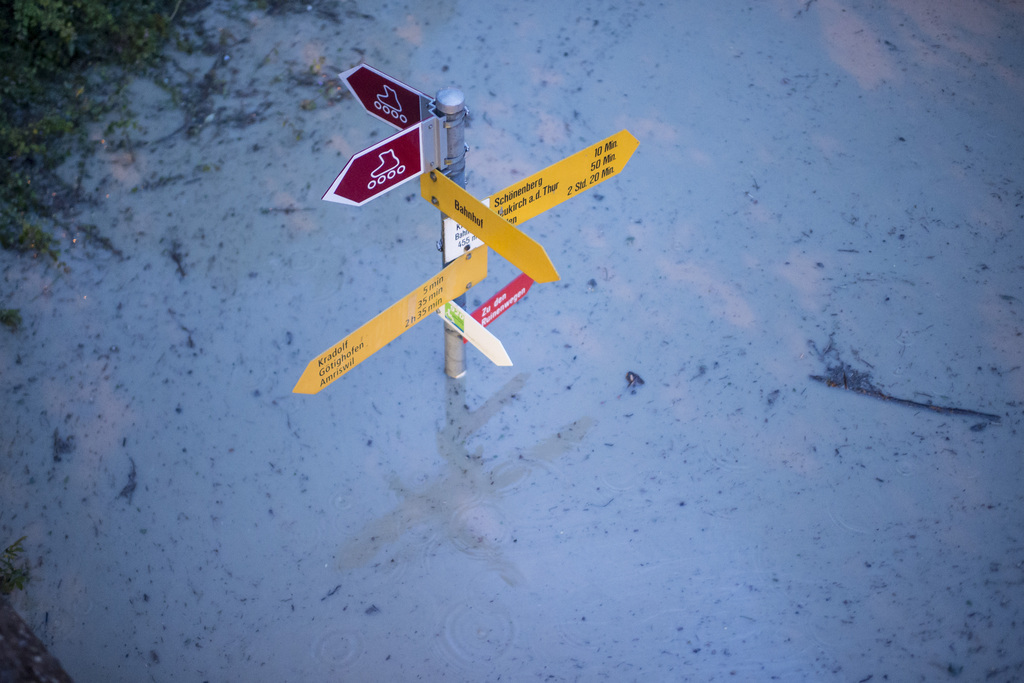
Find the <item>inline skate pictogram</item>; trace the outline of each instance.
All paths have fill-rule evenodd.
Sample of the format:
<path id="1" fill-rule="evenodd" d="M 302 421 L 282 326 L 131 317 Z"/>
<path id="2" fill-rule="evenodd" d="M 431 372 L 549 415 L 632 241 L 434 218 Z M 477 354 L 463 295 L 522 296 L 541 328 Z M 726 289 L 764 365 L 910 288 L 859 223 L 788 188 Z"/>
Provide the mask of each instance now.
<path id="1" fill-rule="evenodd" d="M 371 174 L 371 179 L 368 184 L 368 189 L 372 189 L 376 186 L 384 184 L 386 181 L 394 179 L 398 175 L 404 173 L 406 169 L 405 165 L 400 163 L 393 149 L 389 149 L 379 154 L 380 165 Z"/>
<path id="2" fill-rule="evenodd" d="M 401 105 L 398 100 L 396 91 L 386 84 L 381 84 L 385 92 L 378 94 L 373 106 L 384 114 L 393 118 L 399 121 L 403 124 L 407 123 L 407 117 L 401 113 L 402 111 Z"/>

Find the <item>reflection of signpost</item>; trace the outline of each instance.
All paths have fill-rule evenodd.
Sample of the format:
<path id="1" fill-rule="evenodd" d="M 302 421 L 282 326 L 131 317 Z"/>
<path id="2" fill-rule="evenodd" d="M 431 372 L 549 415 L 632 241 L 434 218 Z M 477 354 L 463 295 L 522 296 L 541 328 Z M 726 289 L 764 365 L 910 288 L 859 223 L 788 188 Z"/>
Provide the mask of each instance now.
<path id="1" fill-rule="evenodd" d="M 358 153 L 351 158 L 323 197 L 323 200 L 359 206 L 396 187 L 419 176 L 427 169 L 438 165 L 437 123 L 431 120 L 418 123 Z"/>
<path id="2" fill-rule="evenodd" d="M 361 64 L 340 74 L 341 79 L 369 114 L 401 130 L 433 117 L 428 108 L 432 98 L 365 64 Z"/>
<path id="3" fill-rule="evenodd" d="M 487 247 L 464 254 L 430 279 L 311 361 L 293 389 L 294 393 L 315 394 L 343 375 L 449 301 L 463 294 L 471 287 L 487 276 Z"/>

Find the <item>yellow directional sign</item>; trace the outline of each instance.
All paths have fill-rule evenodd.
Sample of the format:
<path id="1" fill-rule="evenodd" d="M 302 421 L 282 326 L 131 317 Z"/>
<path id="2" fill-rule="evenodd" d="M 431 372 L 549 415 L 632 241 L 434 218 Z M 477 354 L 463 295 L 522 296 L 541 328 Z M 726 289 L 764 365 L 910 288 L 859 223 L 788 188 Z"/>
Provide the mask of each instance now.
<path id="1" fill-rule="evenodd" d="M 558 281 L 560 277 L 543 247 L 471 195 L 464 189 L 439 172 L 431 171 L 421 175 L 421 195 L 450 217 L 539 283 Z"/>
<path id="2" fill-rule="evenodd" d="M 615 175 L 625 166 L 638 146 L 638 140 L 625 129 L 589 147 L 560 161 L 537 173 L 510 186 L 492 196 L 490 205 L 497 214 L 513 225 L 523 222 L 598 184 Z"/>
<path id="3" fill-rule="evenodd" d="M 311 361 L 293 389 L 294 393 L 315 394 L 392 341 L 414 325 L 485 278 L 487 274 L 487 247 L 483 246 L 461 256 L 429 280 Z"/>

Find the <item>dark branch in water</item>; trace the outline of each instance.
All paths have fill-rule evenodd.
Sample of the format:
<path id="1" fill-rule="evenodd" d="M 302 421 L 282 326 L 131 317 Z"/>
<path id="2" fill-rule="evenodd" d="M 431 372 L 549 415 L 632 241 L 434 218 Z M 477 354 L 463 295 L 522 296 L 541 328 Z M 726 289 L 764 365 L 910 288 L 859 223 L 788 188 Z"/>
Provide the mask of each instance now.
<path id="1" fill-rule="evenodd" d="M 829 386 L 847 389 L 863 395 L 869 396 L 911 407 L 928 409 L 938 413 L 960 415 L 984 418 L 992 422 L 999 422 L 1001 418 L 997 415 L 961 408 L 935 405 L 891 396 L 877 389 L 869 383 L 865 383 L 860 379 L 867 376 L 854 370 L 855 377 L 849 378 L 844 374 L 838 382 L 833 374 L 841 368 L 830 368 L 830 376 L 809 375 L 811 379 L 821 382 Z"/>
<path id="2" fill-rule="evenodd" d="M 178 272 L 181 278 L 186 277 L 186 272 L 183 266 L 183 261 L 184 255 L 180 252 L 181 244 L 173 240 L 169 254 L 170 258 L 175 262 Z"/>
<path id="3" fill-rule="evenodd" d="M 126 484 L 118 495 L 118 498 L 126 498 L 130 506 L 137 485 L 136 482 L 136 468 L 133 457 L 130 459 L 131 468 L 128 479 L 128 483 Z"/>
<path id="4" fill-rule="evenodd" d="M 823 351 L 819 351 L 813 341 L 809 341 L 809 347 L 814 351 L 821 361 L 827 364 L 825 375 L 809 375 L 810 378 L 831 387 L 838 387 L 868 396 L 910 407 L 927 409 L 938 413 L 983 418 L 992 422 L 1000 422 L 1000 416 L 963 408 L 935 405 L 892 396 L 878 389 L 870 380 L 870 375 L 854 368 L 837 357 L 838 353 L 830 338 L 829 343 Z M 835 356 L 835 362 L 830 365 L 825 358 L 830 355 Z M 976 432 L 984 428 L 984 424 L 972 427 Z"/>

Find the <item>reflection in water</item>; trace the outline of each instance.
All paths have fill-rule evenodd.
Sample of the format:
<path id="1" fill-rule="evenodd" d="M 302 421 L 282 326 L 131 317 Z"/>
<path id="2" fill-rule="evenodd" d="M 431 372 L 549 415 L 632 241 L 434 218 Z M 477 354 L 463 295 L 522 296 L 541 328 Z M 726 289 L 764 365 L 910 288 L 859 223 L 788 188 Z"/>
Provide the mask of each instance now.
<path id="1" fill-rule="evenodd" d="M 593 420 L 587 417 L 576 420 L 522 453 L 514 452 L 491 466 L 495 458 L 485 457 L 482 445 L 471 453 L 465 442 L 524 387 L 528 374 L 519 374 L 507 383 L 478 409 L 471 412 L 462 404 L 462 380 L 449 380 L 445 426 L 437 433 L 437 450 L 448 466 L 446 475 L 423 486 L 410 488 L 403 485 L 397 474 L 391 477 L 390 485 L 402 502 L 387 514 L 370 521 L 340 549 L 339 568 L 348 569 L 369 565 L 375 560 L 393 566 L 396 562 L 394 543 L 412 529 L 425 530 L 412 542 L 427 555 L 435 544 L 447 540 L 458 550 L 485 563 L 512 586 L 522 580 L 519 571 L 505 555 L 503 548 L 510 538 L 508 519 L 500 504 L 502 495 L 537 467 L 550 463 L 579 443 L 592 426 Z M 381 552 L 391 555 L 378 558 Z"/>

